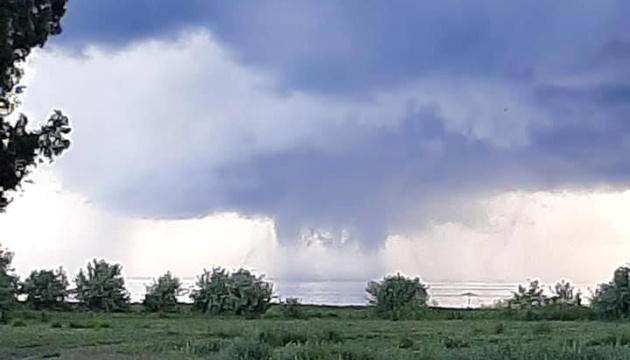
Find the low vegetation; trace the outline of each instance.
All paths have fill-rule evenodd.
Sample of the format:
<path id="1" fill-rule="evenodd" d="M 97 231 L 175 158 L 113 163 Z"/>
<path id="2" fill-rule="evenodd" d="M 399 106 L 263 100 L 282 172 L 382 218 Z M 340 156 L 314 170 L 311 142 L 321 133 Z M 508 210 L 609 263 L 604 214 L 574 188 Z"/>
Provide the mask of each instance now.
<path id="1" fill-rule="evenodd" d="M 367 284 L 368 306 L 341 307 L 305 305 L 296 297 L 275 301 L 272 283 L 244 268 L 231 272 L 219 267 L 199 274 L 190 304 L 177 303 L 182 285 L 179 279 L 169 271 L 149 285 L 143 303 L 131 305 L 120 265 L 95 259 L 82 268 L 71 286 L 63 269 L 34 271 L 21 282 L 10 265 L 14 254 L 0 249 L 0 310 L 4 326 L 0 326 L 0 358 L 46 357 L 95 358 L 109 354 L 119 354 L 121 359 L 143 358 L 152 359 L 418 359 L 502 359 L 519 360 L 556 359 L 630 359 L 630 268 L 622 267 L 616 270 L 611 281 L 598 287 L 588 306 L 583 304 L 581 294 L 566 280 L 547 290 L 536 279 L 518 287 L 511 298 L 490 308 L 470 309 L 448 309 L 428 306 L 428 287 L 418 279 L 395 274 Z"/>
<path id="2" fill-rule="evenodd" d="M 377 316 L 396 320 L 400 318 L 402 312 L 405 308 L 422 307 L 426 306 L 428 298 L 427 287 L 421 283 L 419 278 L 412 279 L 404 277 L 400 273 L 393 276 L 386 276 L 383 280 L 378 282 L 374 281 L 368 283 L 366 290 L 369 296 L 368 301 L 373 308 Z"/>
<path id="3" fill-rule="evenodd" d="M 217 315 L 256 316 L 264 314 L 270 306 L 273 295 L 273 287 L 271 283 L 264 281 L 262 276 L 257 276 L 245 269 L 240 269 L 233 273 L 221 268 L 216 268 L 211 271 L 204 270 L 197 280 L 197 287 L 192 293 L 193 309 L 199 312 Z"/>
<path id="4" fill-rule="evenodd" d="M 55 271 L 51 270 L 47 270 L 33 271 L 28 278 L 21 283 L 19 287 L 19 294 L 25 295 L 25 301 L 32 309 L 39 310 L 61 310 L 65 308 L 68 295 L 68 289 L 69 285 L 66 274 L 61 267 Z"/>
<path id="5" fill-rule="evenodd" d="M 151 285 L 146 288 L 146 293 L 143 304 L 147 311 L 152 312 L 157 312 L 162 311 L 169 312 L 174 310 L 177 305 L 177 297 L 181 294 L 182 288 L 181 289 L 182 284 L 179 278 L 173 276 L 171 272 L 167 272 Z"/>
<path id="6" fill-rule="evenodd" d="M 125 287 L 125 283 L 122 274 L 122 266 L 115 264 L 110 264 L 103 260 L 98 261 L 95 259 L 87 265 L 87 270 L 81 269 L 75 280 L 76 287 L 75 292 L 80 305 L 86 309 L 94 311 L 116 312 L 126 310 L 129 304 L 130 297 L 128 292 Z"/>
<path id="7" fill-rule="evenodd" d="M 140 305 L 131 305 L 127 313 L 50 312 L 50 322 L 42 322 L 37 312 L 18 303 L 11 325 L 0 327 L 0 358 L 41 358 L 55 354 L 62 359 L 304 359 L 404 359 L 459 360 L 477 359 L 528 360 L 558 359 L 563 360 L 613 360 L 630 358 L 630 323 L 602 321 L 524 321 L 505 320 L 499 321 L 474 316 L 475 310 L 461 311 L 468 314 L 466 320 L 429 320 L 407 321 L 374 320 L 371 313 L 355 307 L 328 309 L 338 315 L 334 318 L 310 318 L 306 320 L 224 318 L 213 316 L 202 316 L 185 308 L 176 315 L 164 318 L 145 312 Z M 315 307 L 305 305 L 306 311 L 315 312 Z"/>

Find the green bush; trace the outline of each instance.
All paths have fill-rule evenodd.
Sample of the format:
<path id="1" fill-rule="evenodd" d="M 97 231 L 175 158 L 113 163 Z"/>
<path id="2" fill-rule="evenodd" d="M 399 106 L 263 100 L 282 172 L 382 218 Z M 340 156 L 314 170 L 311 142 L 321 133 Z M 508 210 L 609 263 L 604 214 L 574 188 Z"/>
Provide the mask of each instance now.
<path id="1" fill-rule="evenodd" d="M 160 277 L 151 285 L 146 287 L 146 294 L 143 303 L 146 310 L 151 312 L 166 311 L 173 311 L 177 305 L 177 298 L 181 293 L 181 282 L 179 278 L 175 277 L 168 271 L 166 274 Z"/>
<path id="2" fill-rule="evenodd" d="M 378 316 L 398 320 L 401 316 L 401 311 L 408 306 L 425 306 L 428 299 L 427 287 L 421 283 L 419 278 L 411 279 L 397 274 L 393 276 L 387 276 L 382 280 L 378 282 L 373 281 L 369 282 L 366 291 L 368 295 L 369 304 L 373 307 Z"/>
<path id="3" fill-rule="evenodd" d="M 592 300 L 592 307 L 601 317 L 609 319 L 630 318 L 630 267 L 620 267 L 615 270 L 613 278 L 609 283 L 599 285 Z"/>
<path id="4" fill-rule="evenodd" d="M 95 259 L 87 265 L 87 271 L 81 269 L 75 280 L 76 286 L 76 292 L 80 305 L 90 310 L 97 311 L 114 312 L 127 310 L 129 306 L 129 294 L 125 288 L 124 278 L 122 276 L 122 267 L 118 264 L 110 264 L 103 260 L 98 261 Z"/>
<path id="5" fill-rule="evenodd" d="M 284 300 L 286 301 L 281 302 L 280 307 L 281 312 L 283 318 L 290 319 L 307 319 L 308 317 L 306 313 L 302 307 L 300 299 L 296 298 L 288 298 Z"/>
<path id="6" fill-rule="evenodd" d="M 13 274 L 13 269 L 11 268 L 11 264 L 13 257 L 13 253 L 5 250 L 0 246 L 0 324 L 8 324 L 10 318 L 10 314 L 14 307 L 16 302 L 15 299 L 17 293 L 18 283 L 18 277 Z"/>
<path id="7" fill-rule="evenodd" d="M 21 320 L 15 320 L 12 324 L 13 327 L 26 327 L 27 325 L 27 323 Z"/>
<path id="8" fill-rule="evenodd" d="M 551 305 L 536 309 L 534 319 L 535 320 L 569 321 L 594 319 L 596 314 L 593 311 L 593 309 L 583 306 L 563 304 L 559 304 L 555 305 Z"/>
<path id="9" fill-rule="evenodd" d="M 505 329 L 505 324 L 501 322 L 496 324 L 495 325 L 493 331 L 496 334 L 500 334 L 504 333 Z"/>
<path id="10" fill-rule="evenodd" d="M 32 271 L 30 275 L 25 281 L 20 284 L 19 292 L 26 296 L 26 302 L 32 309 L 39 310 L 45 309 L 48 310 L 61 310 L 65 308 L 65 301 L 68 295 L 68 289 L 69 283 L 65 271 L 61 268 L 55 270 L 46 270 Z"/>
<path id="11" fill-rule="evenodd" d="M 272 284 L 263 280 L 264 276 L 257 276 L 244 269 L 240 269 L 232 274 L 221 268 L 215 268 L 211 272 L 206 270 L 197 278 L 197 288 L 191 294 L 194 309 L 203 313 L 240 315 L 254 317 L 264 314 L 270 306 L 273 293 L 273 288 Z"/>

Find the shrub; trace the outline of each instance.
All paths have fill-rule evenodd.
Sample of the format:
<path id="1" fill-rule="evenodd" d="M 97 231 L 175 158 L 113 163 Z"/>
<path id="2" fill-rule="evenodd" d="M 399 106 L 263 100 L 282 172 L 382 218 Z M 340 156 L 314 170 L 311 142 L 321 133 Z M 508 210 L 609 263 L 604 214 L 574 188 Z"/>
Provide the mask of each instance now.
<path id="1" fill-rule="evenodd" d="M 11 264 L 13 257 L 13 253 L 3 250 L 0 245 L 0 324 L 8 324 L 10 316 L 9 315 L 15 305 L 15 298 L 17 291 L 17 286 L 18 278 L 13 273 L 13 269 L 11 268 Z"/>
<path id="2" fill-rule="evenodd" d="M 271 347 L 266 343 L 250 339 L 244 339 L 240 338 L 234 340 L 231 345 L 225 350 L 223 358 L 230 360 L 267 360 L 271 359 L 271 353 L 272 355 Z"/>
<path id="3" fill-rule="evenodd" d="M 101 328 L 111 328 L 111 324 L 109 323 L 100 323 L 99 326 Z"/>
<path id="4" fill-rule="evenodd" d="M 568 281 L 563 280 L 555 284 L 554 288 L 552 289 L 553 293 L 549 300 L 553 304 L 575 305 L 580 306 L 582 305 L 581 292 L 579 291 L 576 292 L 574 286 Z"/>
<path id="5" fill-rule="evenodd" d="M 51 328 L 61 328 L 63 327 L 62 323 L 58 322 L 54 322 L 52 323 L 51 324 Z"/>
<path id="6" fill-rule="evenodd" d="M 366 291 L 368 293 L 369 303 L 374 309 L 377 315 L 395 320 L 399 319 L 401 310 L 406 306 L 412 305 L 421 306 L 425 306 L 427 302 L 428 296 L 427 287 L 421 283 L 419 278 L 411 279 L 398 274 L 393 276 L 388 276 L 379 282 L 369 282 Z"/>
<path id="7" fill-rule="evenodd" d="M 86 273 L 82 268 L 75 280 L 77 297 L 79 301 L 80 305 L 92 310 L 110 312 L 122 311 L 127 309 L 129 305 L 129 295 L 125 287 L 124 279 L 122 276 L 122 267 L 118 264 L 110 264 L 103 260 L 97 261 L 95 258 L 92 263 L 88 263 Z"/>
<path id="8" fill-rule="evenodd" d="M 264 276 L 257 276 L 244 269 L 240 269 L 233 273 L 228 273 L 225 269 L 215 268 L 212 272 L 205 270 L 203 274 L 198 277 L 197 288 L 191 294 L 194 309 L 201 312 L 215 314 L 227 314 L 251 316 L 264 314 L 269 307 L 272 299 L 273 285 L 263 280 Z"/>
<path id="9" fill-rule="evenodd" d="M 500 334 L 504 333 L 505 329 L 505 326 L 503 322 L 495 324 L 494 329 L 494 333 L 496 334 Z"/>
<path id="10" fill-rule="evenodd" d="M 567 321 L 571 321 L 589 319 L 595 318 L 595 314 L 592 309 L 584 306 L 565 304 L 559 304 L 546 306 L 536 310 L 537 315 L 534 320 L 544 320 Z"/>
<path id="11" fill-rule="evenodd" d="M 512 306 L 520 308 L 528 308 L 536 306 L 541 306 L 545 304 L 548 298 L 543 294 L 544 290 L 542 286 L 538 280 L 534 280 L 529 282 L 528 286 L 519 285 L 517 291 L 513 293 L 513 297 L 507 300 L 509 306 Z"/>
<path id="12" fill-rule="evenodd" d="M 68 294 L 68 282 L 66 274 L 62 268 L 55 270 L 45 270 L 33 271 L 30 275 L 20 286 L 20 294 L 26 295 L 26 303 L 32 308 L 36 310 L 46 309 L 47 310 L 59 310 L 63 308 Z"/>
<path id="13" fill-rule="evenodd" d="M 301 300 L 297 298 L 288 298 L 280 304 L 281 313 L 283 317 L 289 319 L 305 319 L 308 317 L 301 304 Z"/>
<path id="14" fill-rule="evenodd" d="M 606 284 L 601 284 L 596 291 L 592 300 L 592 306 L 595 311 L 603 317 L 608 318 L 628 318 L 630 315 L 630 267 L 619 267 L 614 273 L 613 280 Z"/>
<path id="15" fill-rule="evenodd" d="M 181 282 L 179 278 L 175 277 L 169 272 L 167 272 L 151 285 L 146 288 L 147 291 L 143 303 L 145 309 L 152 312 L 165 311 L 172 311 L 177 306 L 177 296 L 179 296 L 181 292 Z"/>

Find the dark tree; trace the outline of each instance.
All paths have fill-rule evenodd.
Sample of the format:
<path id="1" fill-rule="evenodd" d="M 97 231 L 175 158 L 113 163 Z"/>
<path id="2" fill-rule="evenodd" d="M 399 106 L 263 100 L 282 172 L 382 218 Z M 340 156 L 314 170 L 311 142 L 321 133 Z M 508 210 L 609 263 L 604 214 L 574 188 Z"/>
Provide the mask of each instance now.
<path id="1" fill-rule="evenodd" d="M 151 285 L 147 287 L 147 291 L 143 303 L 147 311 L 155 312 L 162 311 L 170 311 L 174 310 L 177 304 L 177 298 L 181 293 L 181 282 L 179 278 L 173 276 L 171 272 L 167 272 Z"/>
<path id="2" fill-rule="evenodd" d="M 189 295 L 193 301 L 193 309 L 198 311 L 217 315 L 226 314 L 249 316 L 256 316 L 264 314 L 268 309 L 273 298 L 273 284 L 264 280 L 264 276 L 258 276 L 247 270 L 241 269 L 231 273 L 221 268 L 215 268 L 211 271 L 204 270 L 197 280 L 197 288 Z"/>
<path id="3" fill-rule="evenodd" d="M 370 281 L 366 289 L 368 296 L 368 302 L 373 308 L 378 316 L 389 318 L 393 320 L 399 319 L 401 311 L 406 307 L 420 306 L 421 307 L 426 306 L 428 298 L 428 287 L 421 282 L 419 278 L 409 278 L 399 274 L 387 276 L 380 281 Z"/>
<path id="4" fill-rule="evenodd" d="M 7 251 L 0 246 L 0 324 L 6 324 L 8 321 L 9 315 L 15 304 L 15 299 L 18 279 L 13 273 L 13 269 L 11 268 L 11 264 L 13 257 L 13 253 Z"/>
<path id="5" fill-rule="evenodd" d="M 98 260 L 94 259 L 91 263 L 88 263 L 86 272 L 82 268 L 75 280 L 76 288 L 76 295 L 77 299 L 82 306 L 90 310 L 96 311 L 115 312 L 123 311 L 128 308 L 130 299 L 129 294 L 125 287 L 125 283 L 122 273 L 122 266 L 118 264 L 112 264 L 108 263 L 104 260 Z"/>
<path id="6" fill-rule="evenodd" d="M 22 282 L 20 286 L 20 293 L 26 295 L 26 303 L 32 308 L 38 310 L 61 310 L 65 308 L 65 301 L 68 295 L 68 288 L 69 284 L 66 274 L 62 268 L 55 270 L 46 270 L 32 271 L 29 277 Z"/>
<path id="7" fill-rule="evenodd" d="M 47 160 L 51 162 L 71 145 L 66 136 L 71 130 L 66 116 L 60 110 L 55 110 L 49 120 L 42 126 L 37 129 L 28 128 L 28 118 L 23 114 L 19 115 L 17 121 L 9 121 L 6 117 L 12 113 L 19 104 L 18 95 L 23 91 L 23 87 L 19 85 L 24 73 L 22 67 L 32 49 L 44 46 L 50 36 L 61 34 L 60 21 L 65 13 L 67 0 L 1 0 L 0 5 L 0 211 L 5 210 L 10 201 L 9 193 L 17 189 L 31 169 Z"/>
<path id="8" fill-rule="evenodd" d="M 623 266 L 616 269 L 614 273 L 613 278 L 609 283 L 600 284 L 595 293 L 592 299 L 592 307 L 602 316 L 606 318 L 615 319 L 623 318 L 625 319 L 630 318 L 630 267 Z"/>

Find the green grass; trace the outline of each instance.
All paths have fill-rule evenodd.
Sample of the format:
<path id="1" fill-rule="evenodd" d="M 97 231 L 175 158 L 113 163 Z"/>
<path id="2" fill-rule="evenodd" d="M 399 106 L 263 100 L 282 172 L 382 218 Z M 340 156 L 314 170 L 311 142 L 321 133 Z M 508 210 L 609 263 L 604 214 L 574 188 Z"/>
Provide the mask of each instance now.
<path id="1" fill-rule="evenodd" d="M 164 318 L 154 314 L 134 313 L 118 314 L 64 313 L 49 313 L 50 322 L 43 322 L 36 316 L 18 314 L 14 320 L 22 322 L 25 326 L 0 326 L 0 359 L 15 359 L 47 356 L 59 359 L 187 359 L 313 359 L 372 360 L 383 359 L 466 360 L 536 360 L 540 359 L 581 360 L 607 360 L 630 359 L 630 323 L 589 321 L 531 321 L 486 319 L 481 315 L 468 314 L 466 320 L 432 320 L 392 321 L 368 319 L 362 315 L 363 309 L 340 309 L 336 316 L 312 317 L 307 320 L 291 320 L 268 318 L 254 320 L 236 319 L 221 319 L 182 313 Z M 308 309 L 309 312 L 335 313 L 335 309 Z"/>

